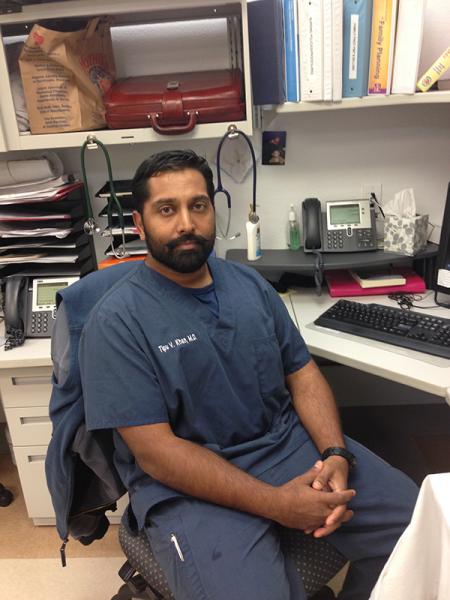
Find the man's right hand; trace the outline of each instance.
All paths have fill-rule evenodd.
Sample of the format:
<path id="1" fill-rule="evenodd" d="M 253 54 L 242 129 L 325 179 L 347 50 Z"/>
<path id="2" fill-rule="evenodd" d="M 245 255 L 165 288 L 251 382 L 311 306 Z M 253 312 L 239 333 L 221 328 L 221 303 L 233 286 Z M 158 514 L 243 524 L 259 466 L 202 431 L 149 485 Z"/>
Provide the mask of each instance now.
<path id="1" fill-rule="evenodd" d="M 349 489 L 337 492 L 329 491 L 318 491 L 311 487 L 321 467 L 315 465 L 302 475 L 277 488 L 276 502 L 273 507 L 274 511 L 273 520 L 286 527 L 310 531 L 321 528 L 325 523 L 328 517 L 337 506 L 346 505 L 356 494 L 355 490 Z M 339 522 L 334 524 L 333 528 L 327 528 L 327 535 L 351 518 L 354 513 L 350 510 L 345 510 Z"/>

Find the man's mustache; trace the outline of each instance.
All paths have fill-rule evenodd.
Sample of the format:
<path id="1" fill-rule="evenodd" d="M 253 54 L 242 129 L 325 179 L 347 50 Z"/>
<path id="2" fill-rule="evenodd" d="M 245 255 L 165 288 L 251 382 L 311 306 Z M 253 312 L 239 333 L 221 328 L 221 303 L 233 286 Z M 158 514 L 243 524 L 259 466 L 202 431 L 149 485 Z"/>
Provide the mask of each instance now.
<path id="1" fill-rule="evenodd" d="M 178 238 L 167 243 L 166 246 L 171 250 L 175 249 L 176 247 L 185 243 L 192 242 L 198 243 L 199 245 L 203 246 L 208 242 L 204 237 L 191 234 L 186 234 Z"/>

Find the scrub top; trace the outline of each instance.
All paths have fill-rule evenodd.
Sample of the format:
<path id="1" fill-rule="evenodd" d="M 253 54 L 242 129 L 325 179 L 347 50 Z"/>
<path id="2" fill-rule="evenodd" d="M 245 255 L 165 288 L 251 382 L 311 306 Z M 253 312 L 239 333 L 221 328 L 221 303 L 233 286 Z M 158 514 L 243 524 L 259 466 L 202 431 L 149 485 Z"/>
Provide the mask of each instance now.
<path id="1" fill-rule="evenodd" d="M 256 477 L 280 462 L 305 442 L 308 436 L 292 407 L 291 398 L 285 384 L 285 376 L 303 367 L 311 359 L 306 346 L 276 291 L 252 268 L 211 257 L 208 264 L 215 286 L 219 309 L 218 318 L 187 289 L 158 274 L 144 263 L 129 275 L 94 307 L 81 337 L 79 359 L 83 388 L 87 429 L 92 430 L 169 422 L 175 435 L 202 445 Z M 116 445 L 115 462 L 120 475 L 130 494 L 132 508 L 140 528 L 144 527 L 147 513 L 155 504 L 182 494 L 163 485 L 141 470 L 119 434 L 114 432 Z"/>

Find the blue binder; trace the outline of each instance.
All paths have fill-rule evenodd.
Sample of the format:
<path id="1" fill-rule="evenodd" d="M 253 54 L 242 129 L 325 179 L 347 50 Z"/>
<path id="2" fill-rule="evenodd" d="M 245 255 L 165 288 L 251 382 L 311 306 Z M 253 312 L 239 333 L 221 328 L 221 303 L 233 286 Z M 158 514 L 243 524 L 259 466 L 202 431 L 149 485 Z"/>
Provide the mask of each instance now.
<path id="1" fill-rule="evenodd" d="M 284 28 L 285 50 L 286 99 L 289 102 L 300 102 L 299 70 L 298 39 L 296 17 L 296 0 L 283 0 Z"/>
<path id="2" fill-rule="evenodd" d="M 283 10 L 282 0 L 256 0 L 247 4 L 251 71 L 253 96 L 253 104 L 260 105 L 279 104 L 285 102 L 284 53 Z"/>
<path id="3" fill-rule="evenodd" d="M 367 95 L 370 52 L 372 13 L 373 0 L 344 0 L 343 13 L 343 97 L 361 97 Z M 356 33 L 358 41 L 356 46 L 352 41 L 354 37 Z M 352 57 L 352 49 L 356 48 L 356 53 Z"/>

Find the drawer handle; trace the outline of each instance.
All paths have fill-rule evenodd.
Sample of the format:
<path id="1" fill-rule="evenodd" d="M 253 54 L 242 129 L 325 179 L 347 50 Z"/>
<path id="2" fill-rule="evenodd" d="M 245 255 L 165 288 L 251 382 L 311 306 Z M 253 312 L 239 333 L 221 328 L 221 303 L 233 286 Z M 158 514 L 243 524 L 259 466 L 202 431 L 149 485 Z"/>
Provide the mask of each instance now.
<path id="1" fill-rule="evenodd" d="M 31 416 L 27 417 L 20 417 L 20 425 L 41 424 L 46 424 L 50 423 L 50 417 L 48 416 Z"/>
<path id="2" fill-rule="evenodd" d="M 51 385 L 51 376 L 31 376 L 29 377 L 11 377 L 12 384 L 16 386 L 23 385 Z"/>
<path id="3" fill-rule="evenodd" d="M 29 463 L 36 462 L 41 462 L 45 461 L 46 455 L 29 455 L 28 454 L 27 459 Z"/>

